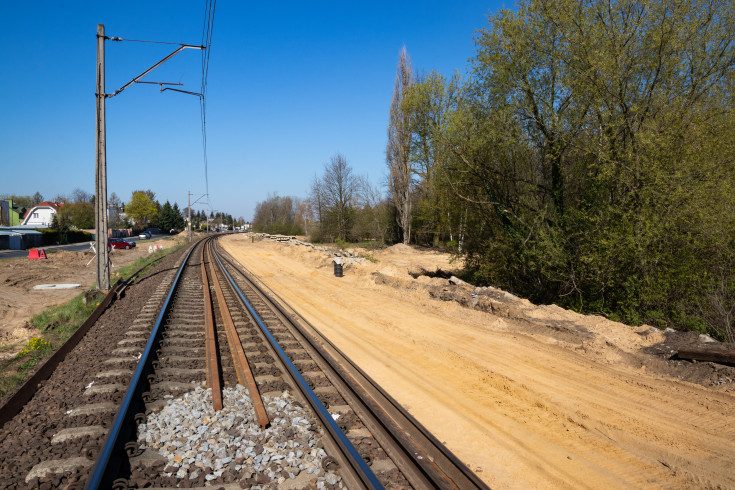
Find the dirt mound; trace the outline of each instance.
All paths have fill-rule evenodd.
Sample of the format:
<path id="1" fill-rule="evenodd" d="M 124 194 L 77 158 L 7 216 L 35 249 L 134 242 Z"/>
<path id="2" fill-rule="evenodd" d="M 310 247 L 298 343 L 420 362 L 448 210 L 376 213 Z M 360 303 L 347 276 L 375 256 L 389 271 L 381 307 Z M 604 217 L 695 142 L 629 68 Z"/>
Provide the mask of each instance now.
<path id="1" fill-rule="evenodd" d="M 390 246 L 384 249 L 384 253 L 391 254 L 413 254 L 416 250 L 412 247 L 401 243 Z"/>

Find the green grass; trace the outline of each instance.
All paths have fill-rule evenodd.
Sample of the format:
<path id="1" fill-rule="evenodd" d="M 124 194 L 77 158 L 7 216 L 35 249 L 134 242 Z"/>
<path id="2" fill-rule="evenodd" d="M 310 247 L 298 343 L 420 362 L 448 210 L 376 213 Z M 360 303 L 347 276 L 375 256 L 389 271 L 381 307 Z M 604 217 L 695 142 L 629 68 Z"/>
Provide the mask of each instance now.
<path id="1" fill-rule="evenodd" d="M 159 260 L 179 249 L 183 246 L 188 245 L 188 241 L 183 241 L 173 246 L 173 247 L 158 250 L 138 259 L 133 263 L 118 269 L 114 271 L 111 279 L 113 282 L 121 278 L 126 279 L 143 267 L 143 271 L 137 277 L 141 277 L 154 267 Z"/>
<path id="2" fill-rule="evenodd" d="M 21 383 L 25 380 L 29 372 L 37 365 L 48 357 L 70 337 L 89 316 L 99 303 L 100 297 L 84 304 L 83 294 L 81 294 L 66 303 L 51 308 L 31 318 L 27 326 L 35 330 L 34 337 L 30 339 L 23 349 L 13 357 L 3 362 L 0 366 L 0 398 L 4 397 L 11 392 Z"/>
<path id="3" fill-rule="evenodd" d="M 371 253 L 367 252 L 363 253 L 360 253 L 359 256 L 366 259 L 367 260 L 372 263 L 377 263 L 378 261 Z"/>
<path id="4" fill-rule="evenodd" d="M 55 306 L 31 318 L 26 327 L 35 330 L 34 336 L 19 353 L 0 364 L 0 400 L 16 389 L 25 380 L 32 369 L 47 358 L 68 339 L 91 314 L 104 297 L 91 290 L 77 296 L 64 304 Z M 111 279 L 113 282 L 120 278 L 126 279 L 140 269 L 145 268 L 138 277 L 142 277 L 164 257 L 172 253 L 188 243 L 184 241 L 174 246 L 148 254 L 129 265 L 115 270 Z M 16 346 L 10 345 L 0 348 L 0 352 L 11 350 Z"/>

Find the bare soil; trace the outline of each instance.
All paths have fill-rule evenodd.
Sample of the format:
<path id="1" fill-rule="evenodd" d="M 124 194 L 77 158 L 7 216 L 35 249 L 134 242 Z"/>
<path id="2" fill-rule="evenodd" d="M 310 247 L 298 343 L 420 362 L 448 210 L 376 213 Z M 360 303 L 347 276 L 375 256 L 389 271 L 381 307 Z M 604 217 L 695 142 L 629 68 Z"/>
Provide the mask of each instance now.
<path id="1" fill-rule="evenodd" d="M 735 423 L 735 367 L 706 362 L 693 363 L 675 358 L 678 347 L 708 341 L 696 334 L 663 331 L 647 326 L 631 327 L 596 316 L 582 315 L 554 306 L 535 305 L 497 289 L 450 283 L 446 278 L 460 266 L 447 255 L 398 245 L 370 254 L 378 261 L 344 265 L 344 277 L 335 277 L 330 255 L 301 245 L 252 240 L 237 234 L 224 240 L 225 249 L 309 320 L 389 392 L 451 450 L 493 488 L 587 488 L 674 487 L 735 488 Z"/>
<path id="2" fill-rule="evenodd" d="M 26 258 L 0 260 L 0 360 L 10 358 L 23 348 L 30 338 L 39 335 L 37 331 L 30 327 L 29 320 L 34 316 L 55 305 L 62 304 L 77 296 L 96 283 L 96 259 L 87 265 L 94 255 L 92 252 L 56 251 L 46 250 L 47 259 L 30 260 Z M 149 254 L 148 247 L 152 245 L 158 245 L 168 248 L 175 242 L 169 240 L 159 239 L 148 241 L 140 241 L 135 248 L 129 250 L 113 249 L 110 255 L 113 266 L 112 272 L 135 261 L 139 258 Z M 41 284 L 61 284 L 59 283 L 80 284 L 77 289 L 35 290 L 34 286 Z"/>

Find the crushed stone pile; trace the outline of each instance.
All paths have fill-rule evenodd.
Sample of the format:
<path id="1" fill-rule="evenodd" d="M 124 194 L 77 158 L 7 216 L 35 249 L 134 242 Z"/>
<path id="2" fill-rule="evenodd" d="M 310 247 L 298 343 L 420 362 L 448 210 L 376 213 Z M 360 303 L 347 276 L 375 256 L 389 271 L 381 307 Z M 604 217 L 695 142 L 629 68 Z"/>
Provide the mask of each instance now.
<path id="1" fill-rule="evenodd" d="M 206 481 L 218 480 L 225 472 L 236 473 L 243 479 L 255 479 L 259 484 L 269 483 L 280 486 L 288 480 L 298 478 L 308 486 L 310 481 L 319 489 L 327 485 L 342 487 L 341 477 L 333 471 L 324 471 L 321 461 L 327 456 L 320 441 L 319 428 L 310 421 L 311 414 L 297 403 L 287 391 L 280 396 L 264 396 L 263 400 L 272 423 L 264 431 L 256 422 L 254 409 L 247 389 L 239 384 L 234 389 L 223 389 L 223 410 L 215 411 L 212 407 L 211 389 L 197 388 L 179 398 L 171 399 L 161 411 L 149 415 L 145 424 L 139 425 L 139 447 L 154 449 L 168 461 L 164 471 L 165 476 L 180 479 L 197 479 L 204 473 Z"/>

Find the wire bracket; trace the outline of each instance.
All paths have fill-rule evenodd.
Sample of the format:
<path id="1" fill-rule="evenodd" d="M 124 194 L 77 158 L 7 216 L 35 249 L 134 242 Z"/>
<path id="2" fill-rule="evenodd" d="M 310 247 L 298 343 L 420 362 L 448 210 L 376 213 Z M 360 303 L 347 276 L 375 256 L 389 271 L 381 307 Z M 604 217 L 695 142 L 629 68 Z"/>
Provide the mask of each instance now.
<path id="1" fill-rule="evenodd" d="M 134 83 L 138 83 L 140 79 L 147 75 L 159 66 L 164 63 L 177 54 L 187 48 L 204 50 L 205 48 L 204 46 L 181 44 L 178 48 L 168 55 L 123 86 L 111 94 L 105 94 L 105 98 L 110 98 L 116 96 L 127 88 Z"/>

